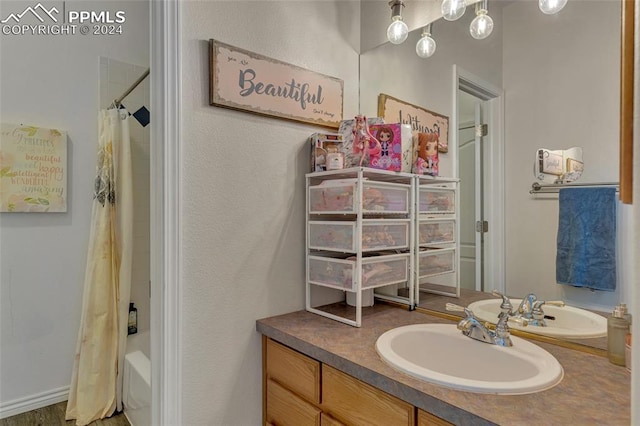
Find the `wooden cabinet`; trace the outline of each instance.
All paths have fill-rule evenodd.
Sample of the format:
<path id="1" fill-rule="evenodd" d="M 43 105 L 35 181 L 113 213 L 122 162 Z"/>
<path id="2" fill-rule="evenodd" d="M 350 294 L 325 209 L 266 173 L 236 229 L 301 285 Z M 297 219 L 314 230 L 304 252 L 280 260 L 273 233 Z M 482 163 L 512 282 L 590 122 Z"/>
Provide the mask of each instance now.
<path id="1" fill-rule="evenodd" d="M 322 389 L 323 395 L 322 408 L 347 424 L 379 426 L 398 425 L 413 426 L 415 422 L 415 408 L 411 405 L 402 401 L 352 377 L 345 374 L 327 365 L 322 365 Z"/>
<path id="2" fill-rule="evenodd" d="M 276 381 L 304 399 L 315 404 L 320 404 L 320 364 L 319 362 L 297 352 L 270 339 L 266 340 L 266 366 L 267 378 Z"/>
<path id="3" fill-rule="evenodd" d="M 418 414 L 417 415 L 417 426 L 452 426 L 453 424 L 420 409 L 417 409 Z"/>
<path id="4" fill-rule="evenodd" d="M 336 420 L 326 413 L 322 412 L 324 413 L 321 413 L 321 426 L 346 426 L 346 425 Z"/>
<path id="5" fill-rule="evenodd" d="M 338 370 L 291 349 L 267 337 L 263 337 L 263 390 L 264 424 L 275 426 L 377 426 L 445 426 L 449 423 Z"/>
<path id="6" fill-rule="evenodd" d="M 267 379 L 267 396 L 266 423 L 278 426 L 320 426 L 320 409 L 302 399 L 286 389 L 273 380 Z"/>

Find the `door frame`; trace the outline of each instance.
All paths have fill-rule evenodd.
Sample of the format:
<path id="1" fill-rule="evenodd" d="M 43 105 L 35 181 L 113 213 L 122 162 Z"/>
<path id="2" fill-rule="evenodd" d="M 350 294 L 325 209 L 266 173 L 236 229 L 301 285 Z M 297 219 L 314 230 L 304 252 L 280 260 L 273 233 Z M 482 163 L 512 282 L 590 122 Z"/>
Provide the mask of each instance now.
<path id="1" fill-rule="evenodd" d="M 485 218 L 489 223 L 489 232 L 485 235 L 484 252 L 484 275 L 485 291 L 498 290 L 504 294 L 505 290 L 505 201 L 504 126 L 504 93 L 502 89 L 465 70 L 457 65 L 453 65 L 452 110 L 452 122 L 449 127 L 457 130 L 449 132 L 452 138 L 450 151 L 452 155 L 454 176 L 459 177 L 457 128 L 459 127 L 458 106 L 458 88 L 487 102 L 487 120 L 491 134 L 485 139 L 488 154 L 485 163 L 485 188 L 491 188 L 491 191 L 484 190 L 484 206 Z"/>
<path id="2" fill-rule="evenodd" d="M 151 349 L 152 425 L 181 425 L 182 388 L 181 383 L 181 291 L 180 287 L 181 265 L 181 209 L 180 196 L 181 182 L 180 131 L 181 34 L 180 4 L 179 0 L 150 1 L 151 37 L 151 133 L 150 162 L 151 190 L 150 197 L 151 213 L 150 217 L 151 283 Z"/>

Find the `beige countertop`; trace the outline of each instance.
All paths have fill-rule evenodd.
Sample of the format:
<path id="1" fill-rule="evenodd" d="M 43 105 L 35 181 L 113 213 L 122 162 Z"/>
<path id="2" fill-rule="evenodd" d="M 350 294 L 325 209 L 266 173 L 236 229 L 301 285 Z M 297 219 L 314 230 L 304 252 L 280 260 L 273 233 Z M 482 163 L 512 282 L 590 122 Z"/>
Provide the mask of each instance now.
<path id="1" fill-rule="evenodd" d="M 555 356 L 564 368 L 565 375 L 561 383 L 549 390 L 527 395 L 495 395 L 458 391 L 416 379 L 393 369 L 380 359 L 375 349 L 375 342 L 381 334 L 393 328 L 411 324 L 428 323 L 453 323 L 447 320 L 389 305 L 377 304 L 373 307 L 363 309 L 363 327 L 357 328 L 304 311 L 258 320 L 256 325 L 257 331 L 269 337 L 450 422 L 461 425 L 523 425 L 527 424 L 556 425 L 628 425 L 630 421 L 630 374 L 625 368 L 613 365 L 605 358 L 541 342 L 534 342 Z"/>

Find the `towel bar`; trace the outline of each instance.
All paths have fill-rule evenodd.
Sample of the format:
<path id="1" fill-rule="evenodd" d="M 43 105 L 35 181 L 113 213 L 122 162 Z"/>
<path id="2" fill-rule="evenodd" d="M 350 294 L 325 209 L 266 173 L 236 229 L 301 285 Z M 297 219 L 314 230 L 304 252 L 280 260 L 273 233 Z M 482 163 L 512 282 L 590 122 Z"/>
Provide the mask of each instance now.
<path id="1" fill-rule="evenodd" d="M 531 194 L 554 193 L 558 193 L 561 188 L 580 187 L 596 187 L 611 186 L 615 186 L 618 193 L 619 189 L 619 183 L 615 182 L 586 183 L 559 184 L 541 184 L 537 182 L 533 182 L 531 186 L 532 189 L 528 192 Z"/>

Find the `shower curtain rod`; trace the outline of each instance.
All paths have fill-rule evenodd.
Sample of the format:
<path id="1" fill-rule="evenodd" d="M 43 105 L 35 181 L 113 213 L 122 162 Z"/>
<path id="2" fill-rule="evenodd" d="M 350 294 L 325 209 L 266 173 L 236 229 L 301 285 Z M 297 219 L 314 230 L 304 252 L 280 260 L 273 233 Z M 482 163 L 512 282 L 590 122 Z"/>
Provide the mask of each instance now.
<path id="1" fill-rule="evenodd" d="M 116 107 L 120 107 L 122 101 L 150 74 L 150 69 L 147 69 L 129 88 L 129 89 L 124 92 L 121 96 L 113 101 L 113 103 Z"/>
<path id="2" fill-rule="evenodd" d="M 615 186 L 616 190 L 620 183 L 616 182 L 584 183 L 560 184 L 540 184 L 536 182 L 532 183 L 532 188 L 529 192 L 530 194 L 551 193 L 557 193 L 561 188 L 574 187 L 592 187 Z"/>

